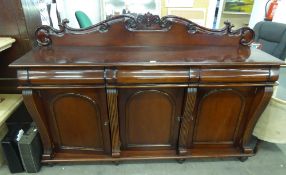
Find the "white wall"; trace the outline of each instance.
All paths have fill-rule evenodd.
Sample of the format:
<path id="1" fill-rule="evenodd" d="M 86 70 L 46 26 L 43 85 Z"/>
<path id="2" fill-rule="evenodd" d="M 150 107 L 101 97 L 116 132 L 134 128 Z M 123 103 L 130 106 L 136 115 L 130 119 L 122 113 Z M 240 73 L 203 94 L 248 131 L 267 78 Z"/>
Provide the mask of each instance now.
<path id="1" fill-rule="evenodd" d="M 265 16 L 265 4 L 266 4 L 268 0 L 254 0 L 254 4 L 252 12 L 249 23 L 249 27 L 252 28 L 254 27 L 256 23 L 264 20 Z"/>
<path id="2" fill-rule="evenodd" d="M 58 10 L 62 19 L 68 18 L 67 19 L 70 21 L 68 25 L 71 27 L 75 28 L 79 28 L 79 26 L 75 16 L 75 11 L 81 10 L 82 11 L 87 14 L 88 18 L 89 17 L 93 24 L 95 24 L 102 20 L 102 13 L 101 9 L 102 5 L 101 0 L 57 0 Z"/>
<path id="3" fill-rule="evenodd" d="M 281 0 L 281 3 L 280 1 L 277 9 L 274 15 L 273 20 L 275 22 L 283 23 L 286 24 L 286 13 L 285 15 L 286 7 L 286 0 Z"/>
<path id="4" fill-rule="evenodd" d="M 249 27 L 253 28 L 255 25 L 257 23 L 264 20 L 265 16 L 265 4 L 266 4 L 268 0 L 255 0 L 254 3 L 253 9 L 250 20 L 249 25 Z M 286 23 L 286 17 L 285 13 L 286 9 L 286 0 L 281 0 L 279 3 L 278 8 L 275 13 L 273 19 L 274 22 Z"/>

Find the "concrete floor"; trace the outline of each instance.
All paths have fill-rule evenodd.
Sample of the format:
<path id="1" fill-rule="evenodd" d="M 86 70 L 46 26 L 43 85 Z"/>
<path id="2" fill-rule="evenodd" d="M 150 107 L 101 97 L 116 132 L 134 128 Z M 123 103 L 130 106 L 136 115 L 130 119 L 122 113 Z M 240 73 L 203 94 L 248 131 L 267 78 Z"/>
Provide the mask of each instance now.
<path id="1" fill-rule="evenodd" d="M 195 174 L 204 175 L 250 175 L 286 175 L 286 145 L 278 145 L 265 142 L 261 142 L 259 151 L 256 156 L 250 158 L 245 162 L 241 162 L 236 159 L 196 159 L 188 160 L 182 164 L 178 164 L 175 160 L 149 161 L 122 162 L 118 167 L 112 164 L 72 165 L 56 165 L 52 167 L 43 166 L 41 170 L 38 174 L 41 175 L 88 175 L 90 174 L 95 175 L 150 175 L 168 174 L 177 175 L 197 175 Z M 0 175 L 11 175 L 6 165 L 0 168 Z M 17 175 L 24 175 L 28 173 L 20 173 Z"/>

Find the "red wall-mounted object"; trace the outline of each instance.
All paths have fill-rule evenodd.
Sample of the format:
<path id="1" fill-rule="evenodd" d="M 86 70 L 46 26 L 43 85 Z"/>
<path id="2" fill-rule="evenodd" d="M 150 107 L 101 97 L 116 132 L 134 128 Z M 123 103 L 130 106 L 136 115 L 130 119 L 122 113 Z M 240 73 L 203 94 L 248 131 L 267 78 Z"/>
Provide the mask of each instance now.
<path id="1" fill-rule="evenodd" d="M 267 10 L 265 19 L 271 21 L 272 21 L 273 17 L 278 6 L 278 2 L 277 1 L 279 0 L 272 0 L 272 1 L 269 6 L 268 10 Z M 266 5 L 267 7 L 267 4 Z"/>

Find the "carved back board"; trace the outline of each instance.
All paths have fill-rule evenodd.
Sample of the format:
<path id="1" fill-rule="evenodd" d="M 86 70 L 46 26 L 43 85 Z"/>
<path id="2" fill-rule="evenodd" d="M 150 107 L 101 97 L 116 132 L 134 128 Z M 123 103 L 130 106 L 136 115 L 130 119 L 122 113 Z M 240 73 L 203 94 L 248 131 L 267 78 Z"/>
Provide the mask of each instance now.
<path id="1" fill-rule="evenodd" d="M 225 23 L 225 27 L 221 29 L 208 29 L 186 19 L 176 16 L 166 16 L 161 18 L 158 16 L 147 13 L 148 14 L 135 16 L 129 15 L 120 15 L 83 29 L 75 29 L 68 26 L 68 21 L 64 20 L 60 26 L 59 30 L 55 29 L 50 26 L 42 26 L 37 29 L 35 33 L 39 47 L 28 53 L 21 59 L 16 62 L 22 63 L 28 61 L 30 65 L 38 65 L 43 64 L 52 65 L 65 62 L 69 62 L 73 65 L 81 65 L 85 63 L 96 65 L 121 63 L 121 64 L 145 62 L 149 60 L 156 60 L 160 65 L 164 62 L 187 64 L 194 62 L 204 62 L 208 61 L 215 62 L 225 62 L 229 60 L 232 62 L 241 62 L 247 60 L 251 54 L 250 45 L 254 37 L 254 31 L 248 27 L 244 27 L 237 30 L 233 30 L 233 26 L 228 22 Z"/>
<path id="2" fill-rule="evenodd" d="M 72 28 L 67 25 L 68 21 L 64 20 L 60 26 L 60 30 L 57 30 L 48 26 L 41 26 L 36 32 L 36 37 L 37 35 L 39 45 L 44 46 L 50 45 L 52 44 L 56 46 L 60 45 L 71 46 L 187 46 L 198 45 L 209 46 L 207 45 L 216 46 L 228 46 L 239 47 L 248 46 L 252 41 L 254 37 L 254 31 L 247 27 L 244 27 L 237 30 L 232 30 L 233 26 L 228 22 L 225 23 L 225 27 L 219 30 L 209 29 L 198 25 L 193 22 L 183 18 L 175 16 L 167 16 L 160 18 L 158 16 L 148 13 L 144 15 L 138 15 L 137 17 L 130 15 L 120 15 L 104 21 L 84 29 L 76 29 Z"/>

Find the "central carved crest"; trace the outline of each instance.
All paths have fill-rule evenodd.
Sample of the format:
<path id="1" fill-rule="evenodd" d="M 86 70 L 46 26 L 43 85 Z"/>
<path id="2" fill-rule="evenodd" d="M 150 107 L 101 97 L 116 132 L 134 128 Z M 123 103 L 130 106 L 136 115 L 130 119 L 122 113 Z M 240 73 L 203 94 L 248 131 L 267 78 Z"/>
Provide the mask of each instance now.
<path id="1" fill-rule="evenodd" d="M 141 24 L 147 26 L 145 27 L 149 27 L 154 24 L 160 24 L 161 21 L 159 16 L 157 15 L 152 15 L 152 14 L 148 12 L 149 13 L 147 13 L 144 15 L 139 15 L 137 18 L 137 22 Z"/>
<path id="2" fill-rule="evenodd" d="M 161 20 L 159 16 L 158 15 L 154 15 L 148 12 L 149 13 L 147 13 L 143 15 L 139 15 L 133 18 L 129 18 L 125 23 L 127 29 L 131 31 L 138 31 L 155 30 L 159 30 L 166 31 L 171 26 L 171 22 Z"/>

